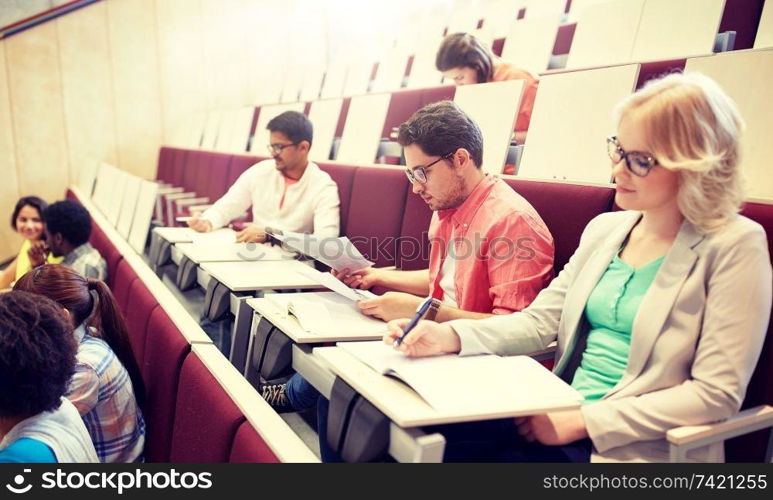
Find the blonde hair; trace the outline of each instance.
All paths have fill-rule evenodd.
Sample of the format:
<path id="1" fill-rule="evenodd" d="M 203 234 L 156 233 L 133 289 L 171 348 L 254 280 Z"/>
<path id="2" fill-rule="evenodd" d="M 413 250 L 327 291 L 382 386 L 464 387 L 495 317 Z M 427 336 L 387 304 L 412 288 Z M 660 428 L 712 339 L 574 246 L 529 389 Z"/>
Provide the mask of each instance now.
<path id="1" fill-rule="evenodd" d="M 625 115 L 633 115 L 643 130 L 648 149 L 661 166 L 679 173 L 678 207 L 685 218 L 704 234 L 718 230 L 739 211 L 743 198 L 743 183 L 739 169 L 740 159 L 740 136 L 745 126 L 735 103 L 713 80 L 699 73 L 674 73 L 647 83 L 644 87 L 621 102 L 616 109 L 618 121 Z"/>

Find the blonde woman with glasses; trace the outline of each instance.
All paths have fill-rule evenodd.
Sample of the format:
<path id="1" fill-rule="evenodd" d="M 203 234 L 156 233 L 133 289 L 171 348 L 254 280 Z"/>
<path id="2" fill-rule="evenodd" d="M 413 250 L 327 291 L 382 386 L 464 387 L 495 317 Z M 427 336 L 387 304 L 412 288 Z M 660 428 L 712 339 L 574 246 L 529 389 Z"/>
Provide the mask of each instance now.
<path id="1" fill-rule="evenodd" d="M 419 324 L 399 347 L 408 356 L 419 357 L 441 353 L 519 355 L 543 349 L 557 339 L 554 371 L 582 394 L 585 401 L 579 410 L 449 427 L 445 432 L 448 440 L 446 460 L 598 461 L 666 461 L 669 455 L 664 433 L 674 427 L 715 422 L 738 412 L 763 344 L 770 315 L 772 273 L 765 232 L 760 225 L 738 214 L 742 199 L 739 138 L 744 124 L 734 103 L 715 82 L 700 74 L 671 74 L 648 84 L 619 104 L 617 133 L 606 141 L 616 186 L 616 202 L 624 211 L 601 214 L 587 225 L 578 248 L 559 276 L 522 312 L 480 320 L 459 320 L 441 324 L 425 321 Z M 407 320 L 391 321 L 387 343 L 400 336 Z M 703 450 L 694 457 L 702 460 L 721 450 Z"/>

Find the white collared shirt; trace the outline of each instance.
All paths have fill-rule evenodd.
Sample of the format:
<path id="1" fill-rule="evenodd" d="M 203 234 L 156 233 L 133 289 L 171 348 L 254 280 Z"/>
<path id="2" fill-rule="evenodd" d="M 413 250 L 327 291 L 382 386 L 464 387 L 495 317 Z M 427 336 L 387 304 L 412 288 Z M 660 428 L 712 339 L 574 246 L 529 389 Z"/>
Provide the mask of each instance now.
<path id="1" fill-rule="evenodd" d="M 317 237 L 335 237 L 339 236 L 340 220 L 339 210 L 340 204 L 337 185 L 327 173 L 323 171 L 313 162 L 309 162 L 303 175 L 297 183 L 286 186 L 283 174 L 277 170 L 273 158 L 255 164 L 242 174 L 224 196 L 202 214 L 202 218 L 211 222 L 213 229 L 222 227 L 232 220 L 242 215 L 252 205 L 253 224 L 280 230 L 313 234 Z M 280 209 L 280 203 L 284 194 L 284 201 Z"/>

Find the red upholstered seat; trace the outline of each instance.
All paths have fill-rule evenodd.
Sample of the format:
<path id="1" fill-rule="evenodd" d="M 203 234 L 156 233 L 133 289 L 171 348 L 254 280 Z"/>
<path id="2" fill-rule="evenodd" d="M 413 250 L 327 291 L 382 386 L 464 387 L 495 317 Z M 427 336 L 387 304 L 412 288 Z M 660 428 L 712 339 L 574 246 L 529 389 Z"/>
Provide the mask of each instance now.
<path id="1" fill-rule="evenodd" d="M 175 186 L 182 186 L 185 166 L 189 151 L 184 149 L 168 148 L 170 157 L 169 160 L 170 164 L 171 178 L 169 183 Z"/>
<path id="2" fill-rule="evenodd" d="M 169 462 L 179 379 L 183 361 L 190 351 L 190 345 L 163 309 L 159 307 L 153 310 L 147 324 L 147 334 L 152 340 L 146 343 L 141 369 L 146 388 L 146 404 L 143 410 L 147 428 L 145 456 L 147 462 Z"/>
<path id="3" fill-rule="evenodd" d="M 228 179 L 230 167 L 233 155 L 220 153 L 210 153 L 213 155 L 211 159 L 205 185 L 201 192 L 197 191 L 198 195 L 209 197 L 210 202 L 214 203 L 218 199 L 224 194 L 230 186 Z"/>
<path id="4" fill-rule="evenodd" d="M 72 190 L 68 188 L 66 192 L 66 199 L 74 201 L 80 203 L 80 201 L 78 197 Z"/>
<path id="5" fill-rule="evenodd" d="M 362 167 L 357 169 L 354 178 L 350 205 L 346 223 L 346 234 L 356 247 L 369 259 L 375 262 L 377 267 L 390 266 L 395 265 L 395 245 L 400 232 L 405 201 L 407 180 L 402 169 Z"/>
<path id="6" fill-rule="evenodd" d="M 120 309 L 126 316 L 130 290 L 133 283 L 139 277 L 126 260 L 122 259 L 118 263 L 114 279 L 113 280 L 112 291 Z"/>
<path id="7" fill-rule="evenodd" d="M 434 87 L 423 89 L 422 98 L 420 108 L 428 104 L 445 100 L 452 100 L 454 99 L 456 87 L 453 85 L 446 85 L 444 86 Z"/>
<path id="8" fill-rule="evenodd" d="M 171 462 L 221 463 L 228 462 L 237 428 L 245 421 L 243 414 L 195 353 L 191 352 L 184 360 L 180 375 L 170 458 Z"/>
<path id="9" fill-rule="evenodd" d="M 228 461 L 231 463 L 279 463 L 278 459 L 266 444 L 260 435 L 250 423 L 245 420 L 239 427 L 235 436 Z"/>
<path id="10" fill-rule="evenodd" d="M 126 311 L 126 319 L 129 337 L 133 354 L 138 366 L 142 366 L 144 358 L 145 345 L 148 332 L 147 326 L 153 310 L 159 306 L 158 302 L 141 279 L 137 279 L 132 284 L 129 290 L 129 294 Z"/>
<path id="11" fill-rule="evenodd" d="M 234 155 L 227 175 L 226 190 L 230 188 L 243 173 L 253 165 L 265 158 L 248 155 Z"/>
<path id="12" fill-rule="evenodd" d="M 187 185 L 185 190 L 195 193 L 196 197 L 209 197 L 209 203 L 213 203 L 227 191 L 228 172 L 233 155 L 223 153 L 204 151 L 192 151 L 189 164 L 191 171 L 190 190 Z M 187 208 L 179 208 L 186 203 L 182 200 L 174 200 L 173 207 L 175 217 L 188 215 Z"/>
<path id="13" fill-rule="evenodd" d="M 202 186 L 206 182 L 207 164 L 211 158 L 206 151 L 193 150 L 188 152 L 183 173 L 182 186 L 185 192 L 196 192 L 196 188 Z"/>
<path id="14" fill-rule="evenodd" d="M 339 196 L 341 202 L 340 211 L 340 222 L 341 220 L 340 234 L 346 234 L 346 227 L 345 223 L 348 217 L 353 183 L 355 174 L 357 167 L 347 165 L 333 164 L 326 164 L 318 163 L 319 167 L 324 171 L 328 173 L 338 186 Z"/>
<path id="15" fill-rule="evenodd" d="M 413 89 L 409 90 L 404 90 L 393 92 L 387 112 L 381 138 L 389 138 L 393 128 L 399 127 L 402 123 L 408 120 L 412 114 L 422 107 L 422 100 L 424 89 Z"/>
<path id="16" fill-rule="evenodd" d="M 406 202 L 401 224 L 400 239 L 397 246 L 396 267 L 403 270 L 414 270 L 427 269 L 429 265 L 429 247 L 428 230 L 432 215 L 432 211 L 419 195 L 413 194 L 411 185 L 407 182 Z"/>
<path id="17" fill-rule="evenodd" d="M 345 97 L 342 101 L 341 111 L 337 125 L 335 135 L 334 137 L 341 137 L 342 135 L 348 112 L 351 100 L 351 97 Z"/>
<path id="18" fill-rule="evenodd" d="M 174 158 L 173 148 L 162 146 L 159 150 L 159 156 L 158 154 L 156 179 L 162 182 L 171 183 L 173 176 L 173 156 Z"/>
<path id="19" fill-rule="evenodd" d="M 742 409 L 750 408 L 763 404 L 773 405 L 773 333 L 773 321 L 768 326 L 767 334 L 760 357 L 748 388 Z M 726 445 L 726 460 L 734 462 L 759 462 L 764 460 L 765 446 L 770 431 L 762 431 L 728 441 Z M 762 225 L 767 234 L 769 251 L 773 256 L 773 205 L 760 203 L 747 203 L 741 213 Z"/>
<path id="20" fill-rule="evenodd" d="M 557 275 L 578 247 L 581 234 L 588 222 L 601 213 L 611 210 L 614 189 L 607 187 L 583 186 L 570 184 L 507 179 L 506 181 L 513 189 L 530 202 L 543 219 L 554 238 L 555 250 L 554 267 Z"/>
<path id="21" fill-rule="evenodd" d="M 107 278 L 106 282 L 111 289 L 115 282 L 115 278 L 117 270 L 118 264 L 123 258 L 121 254 L 95 222 L 92 222 L 92 231 L 89 240 L 90 244 L 100 253 L 105 260 L 107 265 Z"/>
<path id="22" fill-rule="evenodd" d="M 493 40 L 491 49 L 494 54 L 498 56 L 501 56 L 505 40 L 505 38 L 498 38 L 498 39 Z"/>

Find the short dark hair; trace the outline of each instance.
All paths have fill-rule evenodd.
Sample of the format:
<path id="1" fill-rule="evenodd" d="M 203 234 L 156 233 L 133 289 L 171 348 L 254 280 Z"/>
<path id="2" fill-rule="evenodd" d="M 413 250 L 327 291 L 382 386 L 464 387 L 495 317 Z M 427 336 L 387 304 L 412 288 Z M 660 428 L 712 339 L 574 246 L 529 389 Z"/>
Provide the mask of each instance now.
<path id="1" fill-rule="evenodd" d="M 77 247 L 87 242 L 90 236 L 92 227 L 90 214 L 85 207 L 75 201 L 69 200 L 64 200 L 49 205 L 43 212 L 43 219 L 48 230 L 52 235 L 57 233 L 62 235 L 64 239 L 74 246 Z"/>
<path id="2" fill-rule="evenodd" d="M 59 407 L 61 398 L 67 391 L 75 366 L 77 349 L 72 328 L 61 307 L 48 298 L 23 291 L 13 291 L 0 295 L 0 417 L 29 417 L 42 412 L 55 410 Z"/>
<path id="3" fill-rule="evenodd" d="M 460 148 L 466 149 L 470 154 L 474 163 L 479 169 L 482 165 L 483 153 L 483 141 L 482 134 L 477 124 L 452 101 L 440 101 L 426 106 L 416 112 L 404 123 L 400 126 L 398 134 L 398 142 L 403 147 L 413 144 L 418 145 L 426 155 L 443 156 L 453 153 Z"/>
<path id="4" fill-rule="evenodd" d="M 11 226 L 14 231 L 16 230 L 16 220 L 21 210 L 26 206 L 30 206 L 36 208 L 42 219 L 43 211 L 49 205 L 44 200 L 36 196 L 26 196 L 21 198 L 20 198 L 16 204 L 11 217 Z"/>
<path id="5" fill-rule="evenodd" d="M 456 33 L 447 36 L 443 41 L 436 56 L 436 68 L 442 72 L 458 67 L 468 67 L 474 69 L 477 73 L 478 83 L 486 83 L 493 77 L 493 71 L 494 55 L 488 47 L 473 35 L 466 33 Z"/>
<path id="6" fill-rule="evenodd" d="M 313 137 L 313 126 L 310 120 L 302 113 L 291 111 L 286 111 L 270 120 L 266 128 L 272 132 L 281 132 L 294 143 L 298 143 L 302 141 L 307 141 L 311 145 Z"/>

